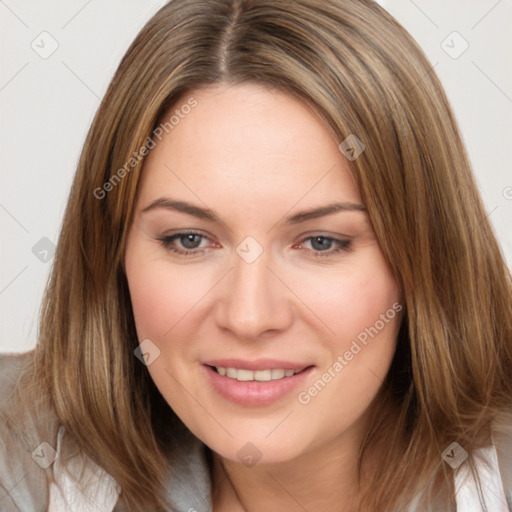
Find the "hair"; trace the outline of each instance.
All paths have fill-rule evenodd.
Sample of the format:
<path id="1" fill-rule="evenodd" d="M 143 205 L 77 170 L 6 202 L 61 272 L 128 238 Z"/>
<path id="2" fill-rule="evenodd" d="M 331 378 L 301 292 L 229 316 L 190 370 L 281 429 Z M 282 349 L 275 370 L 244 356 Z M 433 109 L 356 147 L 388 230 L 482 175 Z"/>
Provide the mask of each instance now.
<path id="1" fill-rule="evenodd" d="M 196 90 L 216 84 L 257 84 L 292 95 L 318 113 L 339 143 L 353 134 L 365 144 L 365 151 L 349 164 L 363 198 L 378 241 L 400 287 L 404 310 L 391 369 L 371 406 L 371 420 L 359 453 L 360 509 L 386 512 L 403 507 L 421 490 L 422 511 L 436 503 L 454 505 L 453 470 L 442 461 L 441 452 L 455 440 L 469 453 L 469 464 L 474 467 L 475 449 L 490 446 L 492 429 L 508 421 L 512 388 L 512 291 L 510 275 L 492 231 L 476 187 L 454 116 L 435 72 L 417 43 L 386 11 L 370 0 L 172 0 L 158 11 L 141 30 L 122 59 L 94 119 L 83 148 L 64 217 L 53 266 L 41 310 L 39 338 L 33 357 L 34 392 L 48 396 L 60 424 L 64 425 L 79 449 L 115 478 L 129 510 L 159 510 L 165 508 L 165 469 L 169 466 L 162 420 L 170 409 L 156 389 L 145 366 L 133 355 L 138 342 L 123 262 L 125 246 L 144 160 L 140 153 L 163 118 Z"/>

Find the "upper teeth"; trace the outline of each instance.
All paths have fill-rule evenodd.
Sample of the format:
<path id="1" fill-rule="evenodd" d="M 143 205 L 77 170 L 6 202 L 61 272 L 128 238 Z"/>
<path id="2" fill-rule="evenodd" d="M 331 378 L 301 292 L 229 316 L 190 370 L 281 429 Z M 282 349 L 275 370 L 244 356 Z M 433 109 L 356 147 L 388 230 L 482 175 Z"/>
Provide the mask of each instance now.
<path id="1" fill-rule="evenodd" d="M 291 376 L 302 371 L 301 369 L 297 370 L 273 369 L 254 371 L 243 369 L 216 367 L 218 373 L 223 376 L 241 381 L 264 381 L 277 380 Z"/>

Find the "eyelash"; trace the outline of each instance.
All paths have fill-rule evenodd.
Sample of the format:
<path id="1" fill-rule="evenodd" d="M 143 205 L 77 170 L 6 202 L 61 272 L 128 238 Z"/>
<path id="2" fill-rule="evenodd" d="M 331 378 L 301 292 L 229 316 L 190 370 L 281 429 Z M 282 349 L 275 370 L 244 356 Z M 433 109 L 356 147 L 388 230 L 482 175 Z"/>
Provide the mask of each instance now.
<path id="1" fill-rule="evenodd" d="M 192 235 L 202 237 L 200 238 L 206 239 L 207 237 L 199 233 L 195 232 L 181 232 L 176 234 L 159 238 L 158 240 L 164 248 L 171 251 L 183 256 L 187 256 L 197 254 L 204 251 L 204 249 L 197 248 L 192 250 L 179 249 L 172 245 L 174 240 L 184 237 Z"/>
<path id="2" fill-rule="evenodd" d="M 333 242 L 337 246 L 334 250 L 317 251 L 313 249 L 307 249 L 311 256 L 315 258 L 331 256 L 341 252 L 350 252 L 352 249 L 352 241 L 350 240 L 337 239 L 337 238 L 320 235 L 310 236 L 303 239 L 300 245 L 301 245 L 306 241 L 319 238 Z M 201 237 L 203 239 L 207 239 L 206 236 L 196 232 L 182 232 L 172 235 L 161 237 L 157 239 L 164 248 L 180 255 L 181 256 L 189 256 L 203 253 L 205 249 L 198 248 L 190 250 L 184 249 L 179 249 L 173 245 L 174 241 L 187 236 L 192 235 Z"/>
<path id="3" fill-rule="evenodd" d="M 308 250 L 313 257 L 325 257 L 340 253 L 341 252 L 350 252 L 352 249 L 352 241 L 350 240 L 337 239 L 337 238 L 320 235 L 306 237 L 301 243 L 301 245 L 305 241 L 317 238 L 321 238 L 325 240 L 330 240 L 336 247 L 335 249 L 331 249 L 323 251 L 316 251 L 313 249 Z"/>

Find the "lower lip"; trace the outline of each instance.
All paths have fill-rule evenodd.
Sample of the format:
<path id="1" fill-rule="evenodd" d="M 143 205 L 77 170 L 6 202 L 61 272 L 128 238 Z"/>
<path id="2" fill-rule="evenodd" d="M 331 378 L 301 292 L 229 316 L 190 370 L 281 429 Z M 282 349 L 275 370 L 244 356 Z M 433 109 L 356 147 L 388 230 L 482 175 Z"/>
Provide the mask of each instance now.
<path id="1" fill-rule="evenodd" d="M 240 405 L 255 406 L 262 406 L 274 403 L 288 394 L 308 377 L 314 369 L 314 366 L 309 367 L 301 372 L 292 376 L 276 380 L 262 382 L 258 381 L 240 381 L 220 375 L 211 367 L 207 365 L 203 365 L 210 381 L 214 388 L 221 396 L 230 401 Z"/>

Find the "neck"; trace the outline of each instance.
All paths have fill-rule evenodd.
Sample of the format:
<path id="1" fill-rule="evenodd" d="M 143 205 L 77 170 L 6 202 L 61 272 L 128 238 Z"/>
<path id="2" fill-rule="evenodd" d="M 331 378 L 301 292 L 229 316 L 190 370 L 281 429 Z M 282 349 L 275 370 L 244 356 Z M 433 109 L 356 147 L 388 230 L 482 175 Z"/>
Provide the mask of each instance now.
<path id="1" fill-rule="evenodd" d="M 358 426 L 318 448 L 301 454 L 292 460 L 270 464 L 259 463 L 251 467 L 222 457 L 213 452 L 213 512 L 262 512 L 281 512 L 285 510 L 292 512 L 303 512 L 308 509 L 317 512 L 351 512 L 356 509 L 358 493 L 357 474 L 357 461 L 362 429 Z"/>

